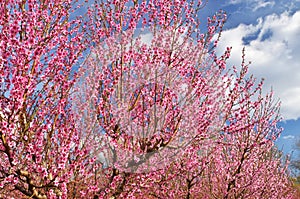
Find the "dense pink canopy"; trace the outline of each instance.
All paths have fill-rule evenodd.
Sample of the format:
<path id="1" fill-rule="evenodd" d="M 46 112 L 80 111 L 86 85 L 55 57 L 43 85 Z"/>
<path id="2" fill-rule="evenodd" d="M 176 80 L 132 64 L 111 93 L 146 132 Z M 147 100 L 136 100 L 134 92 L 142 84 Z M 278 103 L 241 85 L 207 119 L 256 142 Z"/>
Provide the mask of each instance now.
<path id="1" fill-rule="evenodd" d="M 279 119 L 279 103 L 274 102 L 271 92 L 263 95 L 261 82 L 248 74 L 249 64 L 245 62 L 245 51 L 241 52 L 243 61 L 239 67 L 229 66 L 226 62 L 230 55 L 231 47 L 226 48 L 221 56 L 215 53 L 226 17 L 224 12 L 220 11 L 206 20 L 200 19 L 199 14 L 206 3 L 194 0 L 121 0 L 97 0 L 93 5 L 64 0 L 5 0 L 0 3 L 0 105 L 0 197 L 11 198 L 213 198 L 293 198 L 292 184 L 289 178 L 287 167 L 288 163 L 273 144 L 282 131 L 276 126 Z M 87 14 L 75 17 L 87 7 Z M 201 23 L 207 23 L 206 31 L 200 28 Z"/>

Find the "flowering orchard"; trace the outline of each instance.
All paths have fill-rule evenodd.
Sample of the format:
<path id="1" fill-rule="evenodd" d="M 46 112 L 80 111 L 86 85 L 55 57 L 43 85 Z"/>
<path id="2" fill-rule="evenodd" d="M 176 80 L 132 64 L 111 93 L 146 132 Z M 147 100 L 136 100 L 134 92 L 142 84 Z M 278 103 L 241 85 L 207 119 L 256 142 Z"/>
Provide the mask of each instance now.
<path id="1" fill-rule="evenodd" d="M 293 198 L 293 192 L 287 169 L 287 163 L 273 145 L 281 131 L 276 125 L 279 120 L 279 104 L 272 99 L 272 92 L 264 95 L 262 91 L 262 83 L 247 73 L 249 64 L 245 62 L 245 52 L 241 52 L 242 62 L 240 67 L 228 66 L 225 61 L 230 57 L 231 47 L 226 48 L 221 56 L 215 53 L 227 15 L 221 10 L 206 20 L 198 18 L 206 2 L 194 0 L 102 0 L 80 4 L 76 1 L 66 0 L 5 0 L 0 2 L 0 72 L 1 76 L 0 99 L 0 198 L 33 198 L 37 199 L 56 198 L 241 198 Z M 205 31 L 200 28 L 200 23 L 208 23 Z"/>

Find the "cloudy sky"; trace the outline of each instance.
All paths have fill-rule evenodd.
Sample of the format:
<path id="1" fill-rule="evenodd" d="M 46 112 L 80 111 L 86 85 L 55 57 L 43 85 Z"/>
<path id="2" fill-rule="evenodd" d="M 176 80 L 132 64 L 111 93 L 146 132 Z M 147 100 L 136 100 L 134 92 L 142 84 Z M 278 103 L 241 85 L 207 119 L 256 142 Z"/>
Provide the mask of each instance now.
<path id="1" fill-rule="evenodd" d="M 249 73 L 253 73 L 257 78 L 265 78 L 265 90 L 269 90 L 272 87 L 275 93 L 275 97 L 282 101 L 281 111 L 284 121 L 279 125 L 284 128 L 283 133 L 277 142 L 278 146 L 288 153 L 294 151 L 294 144 L 295 140 L 300 139 L 300 0 L 229 0 L 225 1 L 213 0 L 209 0 L 207 6 L 203 11 L 203 16 L 210 15 L 220 9 L 226 10 L 228 16 L 228 20 L 225 26 L 225 29 L 222 35 L 219 47 L 220 52 L 224 52 L 224 49 L 228 46 L 232 46 L 232 56 L 229 63 L 233 65 L 239 65 L 241 62 L 241 51 L 244 46 L 246 49 L 246 59 L 252 62 Z"/>

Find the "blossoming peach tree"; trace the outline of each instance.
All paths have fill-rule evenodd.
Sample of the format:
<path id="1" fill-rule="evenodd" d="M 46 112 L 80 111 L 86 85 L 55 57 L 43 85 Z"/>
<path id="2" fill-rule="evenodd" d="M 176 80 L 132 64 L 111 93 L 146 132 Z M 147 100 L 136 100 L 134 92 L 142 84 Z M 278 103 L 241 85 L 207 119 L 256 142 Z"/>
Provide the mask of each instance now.
<path id="1" fill-rule="evenodd" d="M 67 0 L 5 0 L 0 2 L 0 72 L 1 76 L 0 99 L 0 196 L 6 198 L 207 198 L 292 198 L 293 192 L 287 169 L 288 164 L 277 151 L 274 142 L 281 132 L 277 125 L 279 118 L 279 103 L 274 102 L 271 92 L 264 96 L 261 83 L 247 73 L 249 65 L 245 60 L 243 50 L 241 67 L 227 66 L 226 61 L 230 56 L 231 47 L 226 48 L 221 56 L 215 52 L 227 14 L 221 11 L 207 19 L 207 27 L 204 31 L 199 16 L 205 3 L 194 0 L 101 0 L 87 3 Z M 87 12 L 81 16 L 85 7 Z"/>

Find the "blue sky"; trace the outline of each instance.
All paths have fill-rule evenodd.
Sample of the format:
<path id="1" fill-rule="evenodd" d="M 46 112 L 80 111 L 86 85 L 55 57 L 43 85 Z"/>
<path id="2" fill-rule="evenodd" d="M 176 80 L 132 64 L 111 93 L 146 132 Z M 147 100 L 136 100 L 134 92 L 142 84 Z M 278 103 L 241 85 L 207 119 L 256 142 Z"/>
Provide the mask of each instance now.
<path id="1" fill-rule="evenodd" d="M 207 5 L 203 10 L 203 16 L 211 15 L 221 8 L 227 12 L 228 17 L 218 50 L 222 53 L 227 46 L 232 46 L 232 56 L 228 63 L 232 65 L 239 65 L 241 62 L 241 51 L 244 46 L 246 49 L 246 56 L 247 60 L 252 62 L 250 69 L 250 73 L 254 74 L 257 78 L 265 78 L 265 85 L 264 89 L 268 91 L 272 87 L 275 93 L 275 98 L 281 100 L 281 113 L 284 119 L 279 125 L 285 129 L 276 143 L 285 153 L 291 153 L 294 149 L 295 140 L 300 139 L 300 0 L 229 0 L 225 1 L 215 0 L 209 0 Z M 294 152 L 293 157 L 296 157 Z"/>

